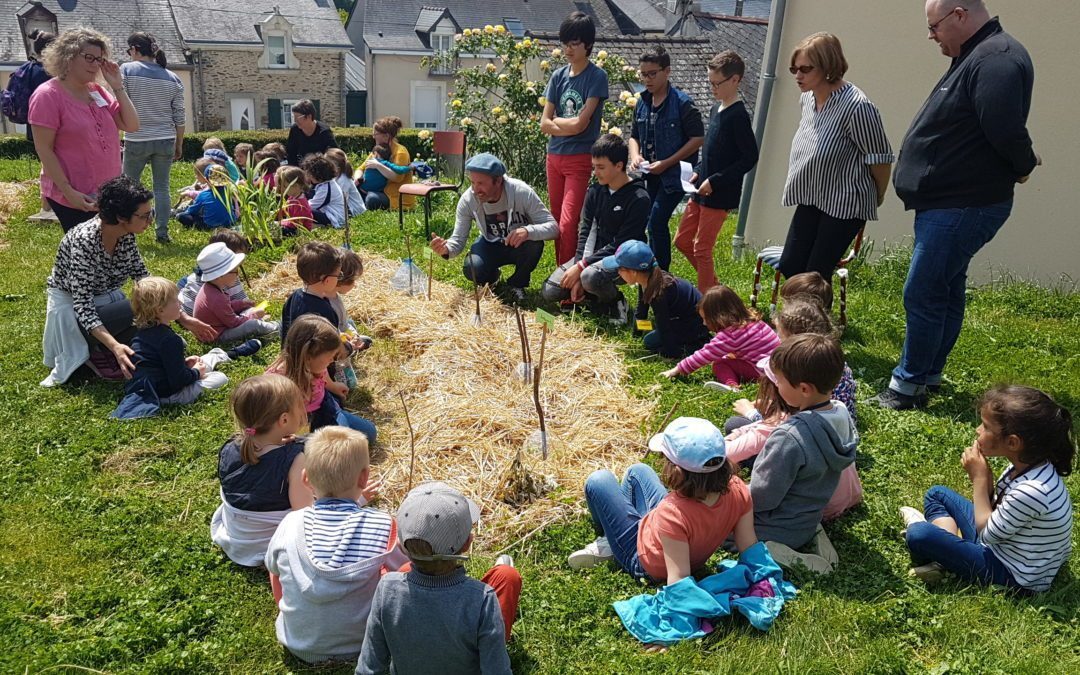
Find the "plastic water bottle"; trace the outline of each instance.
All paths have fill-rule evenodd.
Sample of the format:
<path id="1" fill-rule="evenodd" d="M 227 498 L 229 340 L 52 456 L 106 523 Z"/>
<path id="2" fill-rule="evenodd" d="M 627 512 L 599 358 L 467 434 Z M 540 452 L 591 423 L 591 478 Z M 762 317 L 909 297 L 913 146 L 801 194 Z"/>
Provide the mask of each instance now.
<path id="1" fill-rule="evenodd" d="M 392 289 L 400 292 L 404 292 L 410 295 L 421 295 L 426 292 L 427 276 L 418 266 L 414 264 L 411 258 L 407 258 L 403 260 L 402 264 L 396 271 L 390 281 L 390 285 Z"/>

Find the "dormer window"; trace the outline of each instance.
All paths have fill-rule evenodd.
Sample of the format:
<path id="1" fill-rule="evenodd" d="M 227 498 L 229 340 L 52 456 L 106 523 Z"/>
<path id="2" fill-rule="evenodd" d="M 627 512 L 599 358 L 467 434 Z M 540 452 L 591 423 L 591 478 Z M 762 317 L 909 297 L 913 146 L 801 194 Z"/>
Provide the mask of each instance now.
<path id="1" fill-rule="evenodd" d="M 436 54 L 449 52 L 453 46 L 453 34 L 445 33 L 431 33 L 431 48 L 433 53 Z"/>
<path id="2" fill-rule="evenodd" d="M 297 70 L 300 66 L 299 61 L 294 54 L 292 41 L 293 25 L 275 8 L 274 12 L 256 26 L 264 45 L 263 51 L 259 59 L 259 69 L 274 70 Z"/>

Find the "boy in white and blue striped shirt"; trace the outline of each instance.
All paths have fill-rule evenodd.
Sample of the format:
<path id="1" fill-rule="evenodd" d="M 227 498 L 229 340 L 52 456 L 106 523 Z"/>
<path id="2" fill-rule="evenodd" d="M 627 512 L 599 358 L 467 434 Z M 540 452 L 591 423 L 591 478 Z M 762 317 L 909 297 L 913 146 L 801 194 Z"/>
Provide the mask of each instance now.
<path id="1" fill-rule="evenodd" d="M 397 570 L 409 560 L 397 543 L 396 523 L 389 514 L 364 506 L 378 491 L 379 481 L 369 482 L 370 470 L 367 438 L 361 433 L 344 427 L 326 426 L 313 433 L 305 442 L 304 484 L 314 492 L 315 504 L 287 515 L 273 536 L 264 561 L 272 576 L 279 612 L 276 623 L 277 639 L 296 656 L 307 663 L 357 662 L 374 593 L 383 572 Z"/>
<path id="2" fill-rule="evenodd" d="M 974 444 L 963 453 L 962 462 L 973 484 L 973 500 L 968 500 L 946 487 L 934 486 L 925 495 L 925 513 L 903 506 L 900 513 L 907 524 L 907 543 L 917 566 L 911 572 L 925 580 L 934 580 L 947 570 L 963 579 L 1038 592 L 1046 591 L 1072 551 L 1072 501 L 1062 478 L 1070 474 L 1075 453 L 1071 414 L 1043 392 L 1029 387 L 1009 386 L 992 389 L 983 396 L 979 408 L 982 421 Z M 1011 462 L 995 483 L 986 458 L 997 456 L 1008 458 Z"/>

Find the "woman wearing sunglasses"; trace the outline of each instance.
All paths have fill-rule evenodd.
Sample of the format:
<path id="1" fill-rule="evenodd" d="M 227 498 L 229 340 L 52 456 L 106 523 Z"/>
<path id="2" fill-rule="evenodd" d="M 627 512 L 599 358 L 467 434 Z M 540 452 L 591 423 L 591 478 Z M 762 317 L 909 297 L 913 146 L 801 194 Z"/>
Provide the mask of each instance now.
<path id="1" fill-rule="evenodd" d="M 119 66 L 109 59 L 110 47 L 108 39 L 102 34 L 82 27 L 63 32 L 43 53 L 43 64 L 53 79 L 38 88 L 31 97 L 28 117 L 33 132 L 35 147 L 43 168 L 41 191 L 53 209 L 65 232 L 93 217 L 98 211 L 96 195 L 101 183 L 122 173 L 119 131 L 131 132 L 139 130 L 139 118 L 124 88 Z M 100 74 L 109 89 L 97 83 Z"/>
<path id="2" fill-rule="evenodd" d="M 843 79 L 848 67 L 839 39 L 829 33 L 815 33 L 799 43 L 792 54 L 789 68 L 801 92 L 801 121 L 793 139 L 783 199 L 784 206 L 796 206 L 778 268 L 787 279 L 798 273 L 817 271 L 826 279 L 832 278 L 835 267 L 867 220 L 877 220 L 877 207 L 883 202 L 894 157 L 878 109 L 859 88 Z"/>

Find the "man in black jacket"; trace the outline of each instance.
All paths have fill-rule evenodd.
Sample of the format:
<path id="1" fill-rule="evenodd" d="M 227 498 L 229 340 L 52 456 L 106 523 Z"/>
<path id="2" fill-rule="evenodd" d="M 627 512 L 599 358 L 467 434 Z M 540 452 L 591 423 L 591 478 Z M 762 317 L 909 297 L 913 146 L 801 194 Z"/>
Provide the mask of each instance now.
<path id="1" fill-rule="evenodd" d="M 972 257 L 994 237 L 1011 212 L 1015 183 L 1024 183 L 1040 160 L 1034 152 L 1026 126 L 1032 96 L 1033 66 L 1025 47 L 1003 30 L 997 17 L 991 18 L 983 0 L 926 0 L 929 37 L 953 61 L 916 116 L 902 144 L 894 180 L 896 191 L 908 210 L 915 210 L 915 247 L 903 295 L 907 321 L 904 347 L 887 389 L 874 399 L 880 406 L 900 410 L 926 406 L 927 393 L 940 389 L 945 362 L 959 335 L 964 317 L 967 270 Z"/>
<path id="2" fill-rule="evenodd" d="M 631 180 L 626 172 L 629 151 L 625 141 L 613 134 L 606 134 L 598 139 L 591 149 L 593 173 L 597 182 L 590 187 L 585 198 L 578 230 L 578 242 L 575 257 L 555 270 L 544 284 L 543 293 L 544 300 L 576 303 L 588 299 L 594 312 L 608 316 L 613 323 L 626 323 L 628 306 L 625 298 L 617 286 L 624 284 L 616 271 L 604 269 L 601 263 L 606 258 L 614 254 L 619 245 L 628 240 L 643 240 L 652 206 L 644 180 Z"/>

